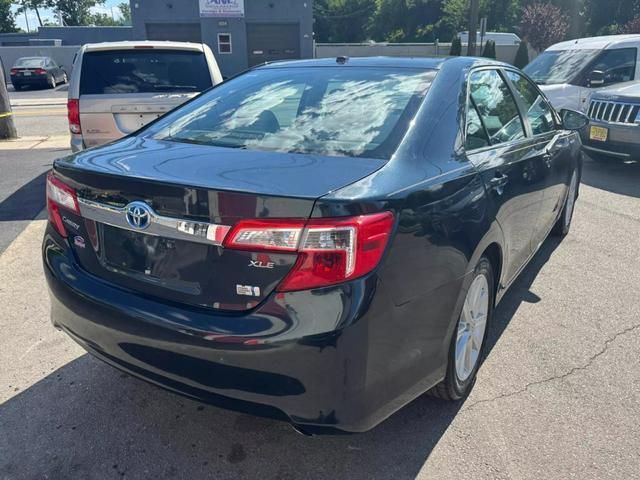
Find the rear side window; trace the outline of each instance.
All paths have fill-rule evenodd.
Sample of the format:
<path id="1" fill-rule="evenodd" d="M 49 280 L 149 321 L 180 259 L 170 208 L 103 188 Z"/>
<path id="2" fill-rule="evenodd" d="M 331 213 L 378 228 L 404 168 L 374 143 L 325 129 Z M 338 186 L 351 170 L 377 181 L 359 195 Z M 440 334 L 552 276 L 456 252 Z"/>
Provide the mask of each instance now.
<path id="1" fill-rule="evenodd" d="M 88 52 L 83 55 L 80 85 L 80 94 L 115 94 L 138 93 L 180 92 L 200 92 L 212 86 L 211 76 L 203 52 L 153 49 L 128 50 Z"/>
<path id="2" fill-rule="evenodd" d="M 531 82 L 521 75 L 512 71 L 507 71 L 506 74 L 514 86 L 516 93 L 520 98 L 527 110 L 527 117 L 532 129 L 533 135 L 538 135 L 550 132 L 555 130 L 555 124 L 551 108 L 541 95 L 537 88 Z"/>
<path id="3" fill-rule="evenodd" d="M 158 139 L 231 148 L 355 157 L 390 158 L 401 141 L 436 75 L 435 71 L 394 68 L 315 67 L 311 68 L 279 68 L 257 69 L 224 83 L 209 93 L 168 115 L 153 126 L 153 133 Z"/>
<path id="4" fill-rule="evenodd" d="M 495 70 L 486 70 L 472 73 L 470 77 L 470 94 L 488 134 L 493 145 L 520 139 L 526 137 L 522 121 L 518 111 L 517 105 L 507 85 L 500 74 Z"/>

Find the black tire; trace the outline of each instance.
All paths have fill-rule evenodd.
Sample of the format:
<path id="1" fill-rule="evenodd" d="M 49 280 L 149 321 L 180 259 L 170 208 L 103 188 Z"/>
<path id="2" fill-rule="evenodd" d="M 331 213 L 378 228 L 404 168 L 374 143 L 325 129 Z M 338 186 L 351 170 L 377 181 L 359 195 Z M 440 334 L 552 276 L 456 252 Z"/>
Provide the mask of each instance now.
<path id="1" fill-rule="evenodd" d="M 18 83 L 13 83 L 15 84 L 12 84 L 15 91 L 18 91 L 22 89 L 22 85 Z"/>
<path id="2" fill-rule="evenodd" d="M 569 233 L 572 221 L 574 210 L 575 202 L 578 196 L 579 180 L 579 173 L 577 169 L 575 169 L 570 180 L 569 190 L 561 213 L 552 230 L 551 235 L 562 238 Z M 576 183 L 575 188 L 572 193 L 571 185 L 574 180 L 574 174 Z M 573 195 L 573 204 L 570 203 L 570 196 Z M 568 212 L 569 207 L 571 210 Z"/>
<path id="3" fill-rule="evenodd" d="M 479 354 L 475 366 L 466 380 L 461 381 L 456 371 L 455 360 L 455 352 L 458 328 L 462 317 L 462 311 L 459 315 L 452 336 L 449 348 L 447 371 L 443 381 L 431 389 L 428 393 L 432 396 L 449 401 L 456 401 L 464 398 L 469 394 L 475 383 L 477 372 L 485 357 L 486 353 L 486 340 L 492 321 L 495 294 L 494 290 L 495 286 L 493 269 L 488 257 L 481 257 L 474 270 L 474 274 L 469 285 L 473 283 L 474 279 L 480 275 L 485 275 L 489 291 L 488 296 L 489 300 L 488 305 L 488 310 L 485 329 Z"/>

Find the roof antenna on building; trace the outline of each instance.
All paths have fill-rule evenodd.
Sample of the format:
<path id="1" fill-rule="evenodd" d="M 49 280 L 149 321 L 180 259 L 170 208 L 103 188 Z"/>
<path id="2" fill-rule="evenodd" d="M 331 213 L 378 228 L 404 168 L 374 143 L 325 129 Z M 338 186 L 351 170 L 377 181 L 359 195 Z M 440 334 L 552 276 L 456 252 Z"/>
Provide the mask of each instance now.
<path id="1" fill-rule="evenodd" d="M 336 59 L 336 63 L 340 64 L 344 64 L 348 62 L 349 58 L 348 56 L 338 56 Z"/>

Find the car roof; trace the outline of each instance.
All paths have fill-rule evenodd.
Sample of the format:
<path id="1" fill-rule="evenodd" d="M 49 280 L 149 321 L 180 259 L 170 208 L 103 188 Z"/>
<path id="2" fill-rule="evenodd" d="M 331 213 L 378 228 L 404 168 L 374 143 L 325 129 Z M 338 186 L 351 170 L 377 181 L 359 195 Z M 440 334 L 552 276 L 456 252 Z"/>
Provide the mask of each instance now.
<path id="1" fill-rule="evenodd" d="M 630 35 L 614 35 L 586 38 L 582 38 L 558 43 L 548 48 L 549 51 L 556 50 L 580 50 L 587 49 L 600 50 L 610 48 L 621 48 L 627 46 L 637 46 L 640 42 L 640 34 L 632 34 Z"/>
<path id="2" fill-rule="evenodd" d="M 44 56 L 24 56 L 26 57 L 21 57 L 16 60 L 16 62 L 22 60 L 31 60 L 42 59 L 46 59 L 50 57 Z"/>
<path id="3" fill-rule="evenodd" d="M 100 51 L 117 50 L 141 48 L 151 48 L 181 50 L 199 51 L 202 52 L 203 48 L 202 44 L 189 42 L 165 41 L 146 41 L 124 41 L 112 42 L 90 43 L 83 46 L 84 52 L 93 51 Z"/>
<path id="4" fill-rule="evenodd" d="M 433 69 L 439 70 L 446 64 L 457 64 L 463 66 L 477 65 L 481 64 L 503 66 L 507 66 L 507 64 L 483 58 L 469 57 L 386 57 L 382 56 L 372 57 L 338 57 L 285 61 L 279 61 L 261 65 L 256 68 L 275 68 L 290 67 L 294 68 L 307 67 L 327 67 L 332 66 L 367 67 Z"/>

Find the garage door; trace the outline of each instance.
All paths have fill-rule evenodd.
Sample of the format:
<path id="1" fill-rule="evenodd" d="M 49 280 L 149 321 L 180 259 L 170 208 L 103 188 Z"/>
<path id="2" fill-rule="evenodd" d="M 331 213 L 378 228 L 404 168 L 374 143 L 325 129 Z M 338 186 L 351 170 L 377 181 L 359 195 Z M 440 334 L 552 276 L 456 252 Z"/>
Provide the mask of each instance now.
<path id="1" fill-rule="evenodd" d="M 299 24 L 247 24 L 247 38 L 249 65 L 251 66 L 269 61 L 285 59 L 296 59 L 300 58 L 300 51 L 299 28 Z"/>
<path id="2" fill-rule="evenodd" d="M 200 25 L 199 23 L 146 23 L 146 35 L 148 40 L 161 40 L 180 41 L 201 43 L 202 41 Z"/>

